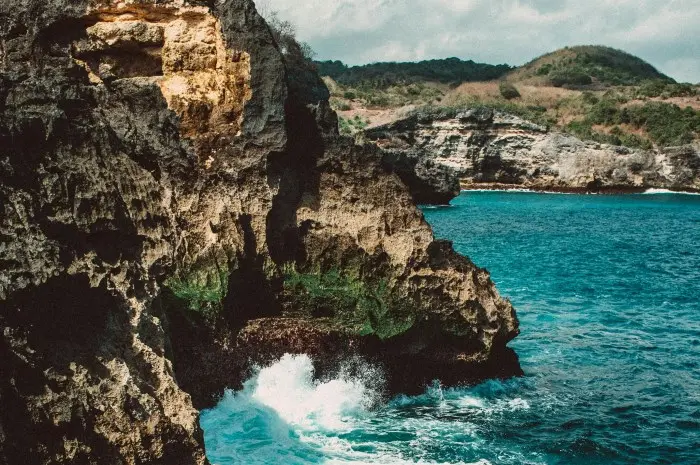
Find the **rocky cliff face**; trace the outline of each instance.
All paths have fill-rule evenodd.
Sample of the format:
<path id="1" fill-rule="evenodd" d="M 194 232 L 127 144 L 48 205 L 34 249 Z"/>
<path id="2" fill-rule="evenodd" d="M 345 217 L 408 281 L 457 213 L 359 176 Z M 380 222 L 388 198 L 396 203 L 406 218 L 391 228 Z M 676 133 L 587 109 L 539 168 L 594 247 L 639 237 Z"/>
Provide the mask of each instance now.
<path id="1" fill-rule="evenodd" d="M 337 118 L 327 105 L 328 91 L 308 66 L 280 52 L 250 0 L 193 1 L 173 0 L 9 0 L 0 5 L 0 363 L 0 463 L 205 464 L 197 409 L 212 404 L 225 387 L 237 387 L 252 361 L 263 361 L 287 352 L 311 352 L 329 371 L 344 354 L 355 352 L 386 365 L 391 388 L 411 388 L 435 377 L 459 381 L 519 373 L 518 361 L 505 344 L 519 332 L 512 305 L 499 296 L 487 273 L 455 253 L 449 243 L 436 241 L 405 186 L 373 146 L 357 146 L 337 135 Z"/>
<path id="2" fill-rule="evenodd" d="M 418 180 L 412 183 L 420 199 L 432 200 L 430 194 L 423 194 L 427 185 L 439 196 L 445 196 L 445 170 L 462 181 L 463 187 L 477 187 L 491 184 L 546 190 L 585 191 L 613 190 L 630 191 L 657 188 L 694 191 L 700 189 L 700 151 L 698 147 L 688 146 L 652 151 L 636 150 L 591 142 L 584 142 L 570 135 L 553 131 L 505 113 L 486 109 L 476 109 L 460 112 L 423 113 L 368 131 L 367 136 L 387 151 L 389 157 L 409 166 L 404 177 L 408 179 L 412 176 Z M 427 165 L 441 168 L 440 174 L 436 175 L 421 168 Z"/>

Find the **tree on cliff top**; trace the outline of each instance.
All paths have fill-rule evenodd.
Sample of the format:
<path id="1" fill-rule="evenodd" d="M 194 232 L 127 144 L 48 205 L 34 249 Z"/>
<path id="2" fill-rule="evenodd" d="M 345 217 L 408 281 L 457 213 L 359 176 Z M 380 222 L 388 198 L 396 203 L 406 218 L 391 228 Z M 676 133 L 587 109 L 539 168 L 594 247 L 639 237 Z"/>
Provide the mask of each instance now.
<path id="1" fill-rule="evenodd" d="M 262 14 L 268 25 L 271 33 L 280 50 L 287 72 L 287 82 L 290 92 L 299 102 L 313 103 L 330 99 L 330 93 L 318 74 L 316 66 L 313 60 L 314 53 L 309 44 L 297 41 L 295 26 L 289 21 L 281 19 L 277 11 L 269 9 L 263 7 Z"/>
<path id="2" fill-rule="evenodd" d="M 296 38 L 296 27 L 289 21 L 281 19 L 278 12 L 262 7 L 261 14 L 268 24 L 273 36 L 285 58 L 290 57 L 293 59 L 299 59 L 312 62 L 315 54 L 311 46 L 305 42 L 299 42 Z"/>

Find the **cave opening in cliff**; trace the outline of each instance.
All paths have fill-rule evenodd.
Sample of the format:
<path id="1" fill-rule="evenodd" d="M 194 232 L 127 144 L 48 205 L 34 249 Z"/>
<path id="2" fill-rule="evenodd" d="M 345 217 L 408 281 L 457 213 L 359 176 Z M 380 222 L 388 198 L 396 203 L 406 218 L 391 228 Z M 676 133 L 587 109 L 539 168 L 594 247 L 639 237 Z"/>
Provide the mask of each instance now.
<path id="1" fill-rule="evenodd" d="M 43 285 L 17 293 L 10 299 L 0 302 L 0 315 L 4 315 L 1 323 L 17 332 L 12 334 L 18 335 L 25 331 L 30 335 L 26 342 L 38 355 L 52 361 L 57 365 L 67 369 L 70 361 L 81 358 L 83 354 L 97 353 L 109 346 L 105 335 L 110 326 L 114 326 L 121 319 L 121 324 L 126 325 L 126 314 L 116 309 L 119 305 L 116 297 L 102 287 L 93 287 L 87 277 L 83 276 L 64 276 L 51 278 Z"/>

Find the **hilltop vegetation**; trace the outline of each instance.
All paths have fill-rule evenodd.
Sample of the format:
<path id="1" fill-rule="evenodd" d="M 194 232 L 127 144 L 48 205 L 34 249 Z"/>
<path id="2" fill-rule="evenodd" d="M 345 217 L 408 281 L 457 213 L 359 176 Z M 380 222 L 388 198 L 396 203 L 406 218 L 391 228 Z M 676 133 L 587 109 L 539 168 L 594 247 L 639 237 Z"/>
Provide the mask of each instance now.
<path id="1" fill-rule="evenodd" d="M 601 46 L 576 46 L 562 49 L 539 57 L 514 71 L 508 76 L 508 80 L 518 82 L 529 81 L 533 83 L 545 84 L 557 87 L 568 86 L 583 86 L 595 84 L 607 86 L 619 86 L 638 85 L 648 80 L 658 80 L 666 82 L 674 82 L 671 78 L 661 73 L 649 63 L 633 55 L 613 48 Z"/>
<path id="2" fill-rule="evenodd" d="M 369 87 L 383 89 L 393 86 L 429 81 L 445 84 L 498 79 L 514 69 L 507 65 L 494 65 L 478 63 L 471 60 L 465 61 L 455 58 L 440 59 L 415 62 L 396 62 L 376 63 L 360 66 L 348 66 L 340 61 L 327 61 L 315 62 L 319 72 L 322 76 L 327 76 L 342 85 L 356 87 Z"/>
<path id="3" fill-rule="evenodd" d="M 454 79 L 458 67 L 430 70 L 432 63 L 452 62 L 452 60 L 437 60 L 411 64 L 383 63 L 350 68 L 339 62 L 323 62 L 318 66 L 332 93 L 331 102 L 341 117 L 341 131 L 345 134 L 355 134 L 369 127 L 388 122 L 420 107 L 451 109 L 485 106 L 512 113 L 539 124 L 571 133 L 583 139 L 638 148 L 684 144 L 700 138 L 700 86 L 683 83 L 677 83 L 644 61 L 625 52 L 606 47 L 581 46 L 567 48 L 542 56 L 517 69 L 506 67 L 481 68 L 495 73 L 495 68 L 511 70 L 493 79 L 474 79 L 478 74 L 464 72 L 465 78 L 459 84 Z M 388 71 L 397 69 L 405 71 L 398 74 Z M 461 64 L 471 63 L 457 60 Z"/>

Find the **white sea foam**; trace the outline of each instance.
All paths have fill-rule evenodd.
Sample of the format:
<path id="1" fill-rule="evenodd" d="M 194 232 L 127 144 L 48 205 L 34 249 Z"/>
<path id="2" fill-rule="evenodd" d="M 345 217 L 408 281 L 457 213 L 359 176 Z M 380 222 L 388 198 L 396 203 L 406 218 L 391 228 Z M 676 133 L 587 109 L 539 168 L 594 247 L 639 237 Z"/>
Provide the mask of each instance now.
<path id="1" fill-rule="evenodd" d="M 308 429 L 342 429 L 358 414 L 367 410 L 378 396 L 361 377 L 352 377 L 342 372 L 338 378 L 323 382 L 315 381 L 313 362 L 308 355 L 291 355 L 287 354 L 274 364 L 260 370 L 254 380 L 255 386 L 252 393 L 252 398 L 262 404 L 273 409 L 285 422 Z"/>
<path id="2" fill-rule="evenodd" d="M 512 192 L 535 193 L 542 193 L 542 191 L 538 191 L 530 189 L 523 188 L 501 189 L 473 189 L 462 189 L 461 192 Z"/>
<path id="3" fill-rule="evenodd" d="M 509 188 L 507 189 L 462 189 L 461 192 L 498 192 L 521 193 L 533 193 L 542 194 L 565 195 L 574 195 L 578 193 L 572 192 L 558 192 L 542 190 L 537 190 L 525 188 Z"/>
<path id="4" fill-rule="evenodd" d="M 482 409 L 484 408 L 484 404 L 483 400 L 476 397 L 468 396 L 464 396 L 458 400 L 458 404 L 462 407 L 469 408 Z"/>
<path id="5" fill-rule="evenodd" d="M 457 399 L 456 403 L 459 407 L 468 409 L 488 415 L 506 412 L 511 412 L 530 409 L 530 403 L 521 398 L 505 399 L 499 399 L 491 401 L 469 395 L 465 395 Z"/>
<path id="6" fill-rule="evenodd" d="M 354 419 L 361 418 L 376 400 L 378 393 L 375 387 L 381 374 L 376 368 L 366 365 L 360 370 L 341 369 L 336 378 L 323 381 L 314 380 L 314 363 L 308 355 L 287 355 L 271 365 L 261 369 L 247 384 L 245 390 L 252 400 L 273 410 L 284 421 L 298 431 L 300 441 L 323 453 L 327 458 L 323 465 L 448 465 L 434 462 L 407 460 L 387 451 L 360 452 L 349 441 L 327 433 L 350 430 Z M 487 459 L 469 463 L 463 462 L 449 465 L 492 465 Z M 431 389 L 440 389 L 439 384 Z"/>
<path id="7" fill-rule="evenodd" d="M 402 417 L 394 409 L 374 411 L 380 390 L 381 371 L 357 360 L 349 361 L 331 379 L 315 380 L 313 362 L 308 355 L 286 355 L 278 361 L 257 371 L 240 392 L 228 391 L 217 407 L 202 414 L 202 425 L 208 439 L 207 448 L 211 461 L 223 465 L 265 465 L 279 463 L 338 465 L 447 465 L 406 452 L 415 449 L 421 450 L 444 441 L 468 441 L 474 447 L 487 447 L 473 421 L 458 421 L 432 416 Z M 530 407 L 523 399 L 482 399 L 458 390 L 444 389 L 436 381 L 423 395 L 411 398 L 405 396 L 391 403 L 398 406 L 415 402 L 436 407 L 447 412 L 469 408 L 486 415 L 500 411 L 513 411 Z M 468 460 L 448 465 L 492 465 L 489 461 L 476 455 Z"/>
<path id="8" fill-rule="evenodd" d="M 461 192 L 499 192 L 522 193 L 555 194 L 553 195 L 573 195 L 582 194 L 584 193 L 570 192 L 558 192 L 543 190 L 539 190 L 523 188 L 509 188 L 507 189 L 462 189 Z M 661 194 L 696 195 L 700 195 L 700 192 L 675 191 L 670 189 L 650 188 L 640 194 L 647 195 Z M 597 195 L 595 192 L 591 192 L 586 195 Z"/>
<path id="9" fill-rule="evenodd" d="M 643 194 L 647 195 L 662 194 L 671 194 L 692 195 L 700 195 L 700 193 L 694 192 L 674 191 L 667 189 L 650 188 L 643 192 Z"/>
<path id="10" fill-rule="evenodd" d="M 468 463 L 464 462 L 452 463 L 448 463 L 440 464 L 435 462 L 417 461 L 419 462 L 402 460 L 390 457 L 385 458 L 386 462 L 381 457 L 372 459 L 372 461 L 355 461 L 331 460 L 324 462 L 324 465 L 492 465 L 492 463 L 487 460 L 483 459 L 476 462 L 472 462 Z"/>
<path id="11" fill-rule="evenodd" d="M 507 411 L 526 410 L 530 410 L 530 405 L 528 401 L 521 398 L 515 398 L 507 401 Z"/>

